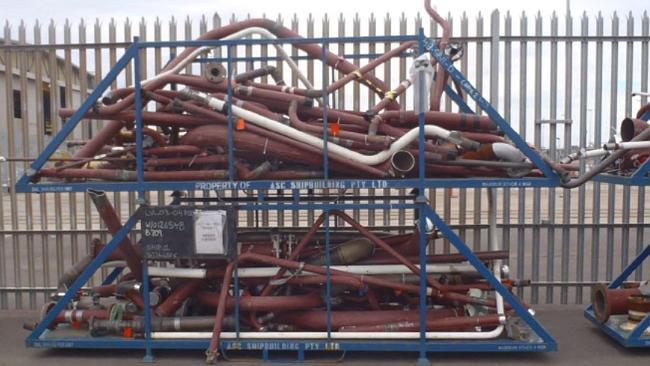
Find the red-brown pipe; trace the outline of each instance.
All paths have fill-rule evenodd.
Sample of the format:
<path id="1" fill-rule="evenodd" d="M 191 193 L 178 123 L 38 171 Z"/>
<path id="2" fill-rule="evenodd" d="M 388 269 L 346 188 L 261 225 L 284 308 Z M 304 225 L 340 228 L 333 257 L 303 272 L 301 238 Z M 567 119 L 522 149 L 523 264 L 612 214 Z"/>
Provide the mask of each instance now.
<path id="1" fill-rule="evenodd" d="M 451 317 L 425 321 L 427 331 L 464 331 L 473 330 L 474 327 L 495 327 L 500 325 L 499 315 L 495 314 L 470 317 Z M 419 331 L 419 321 L 401 321 L 375 325 L 345 326 L 338 329 L 342 332 L 408 332 Z"/>
<path id="2" fill-rule="evenodd" d="M 628 298 L 633 295 L 641 295 L 639 288 L 623 289 L 610 289 L 604 284 L 597 284 L 592 287 L 592 303 L 594 314 L 597 320 L 604 323 L 609 319 L 610 315 L 627 314 L 629 306 L 628 302 Z"/>
<path id="3" fill-rule="evenodd" d="M 179 284 L 172 292 L 155 310 L 155 314 L 158 316 L 171 316 L 181 307 L 185 300 L 196 292 L 203 284 L 203 280 L 197 279 L 191 279 Z"/>
<path id="4" fill-rule="evenodd" d="M 89 189 L 88 192 L 102 220 L 105 223 L 108 230 L 112 235 L 116 235 L 117 232 L 122 229 L 122 224 L 116 212 L 103 191 L 93 190 Z M 136 249 L 128 237 L 126 235 L 119 246 L 121 252 L 123 253 L 129 269 L 134 275 L 138 281 L 142 280 L 141 258 Z"/>
<path id="5" fill-rule="evenodd" d="M 631 140 L 643 131 L 649 127 L 648 122 L 640 119 L 630 118 L 626 118 L 621 122 L 620 129 L 620 134 L 622 142 L 627 142 Z"/>
<path id="6" fill-rule="evenodd" d="M 306 295 L 282 296 L 240 296 L 239 308 L 243 311 L 270 311 L 275 312 L 299 310 L 309 309 L 319 307 L 323 305 L 323 300 L 320 295 L 316 293 Z M 205 292 L 198 292 L 195 297 L 199 304 L 214 308 L 218 307 L 219 301 L 219 293 Z M 229 297 L 226 304 L 226 309 L 231 310 L 235 308 L 235 298 Z"/>
<path id="7" fill-rule="evenodd" d="M 419 310 L 387 310 L 371 311 L 366 310 L 362 311 L 331 311 L 331 323 L 332 329 L 337 330 L 343 327 L 355 325 L 359 326 L 364 325 L 375 325 L 408 321 L 418 322 L 419 316 Z M 324 331 L 327 327 L 327 312 L 320 310 L 314 310 L 310 311 L 298 311 L 279 314 L 275 319 L 276 322 L 295 325 L 303 329 L 313 331 Z M 432 321 L 443 318 L 462 316 L 462 312 L 452 308 L 441 308 L 443 309 L 427 310 L 427 320 Z"/>
<path id="8" fill-rule="evenodd" d="M 98 179 L 110 181 L 137 181 L 137 171 L 112 169 L 66 169 L 62 170 L 48 169 L 43 169 L 39 171 L 39 175 L 43 177 L 51 177 L 71 179 L 79 178 L 80 179 Z M 177 171 L 144 171 L 144 181 L 181 181 L 186 180 L 190 181 L 199 180 L 223 180 L 228 178 L 228 172 L 225 170 L 202 170 L 194 171 L 181 170 Z"/>

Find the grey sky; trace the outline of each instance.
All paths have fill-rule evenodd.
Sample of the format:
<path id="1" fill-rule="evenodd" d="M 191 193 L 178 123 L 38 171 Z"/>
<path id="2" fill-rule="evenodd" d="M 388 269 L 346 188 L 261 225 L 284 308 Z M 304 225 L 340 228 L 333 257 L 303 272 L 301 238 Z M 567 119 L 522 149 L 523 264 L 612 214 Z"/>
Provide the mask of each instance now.
<path id="1" fill-rule="evenodd" d="M 234 14 L 240 18 L 247 15 L 260 16 L 264 13 L 273 17 L 280 12 L 288 19 L 294 12 L 301 16 L 311 13 L 317 16 L 327 13 L 338 16 L 338 14 L 352 15 L 357 12 L 362 15 L 372 11 L 379 15 L 389 12 L 395 16 L 405 11 L 406 15 L 424 11 L 420 0 L 402 1 L 385 0 L 361 1 L 340 0 L 314 1 L 278 1 L 258 0 L 236 1 L 194 0 L 167 0 L 145 1 L 121 0 L 96 1 L 86 0 L 23 0 L 18 2 L 11 0 L 0 0 L 1 20 L 16 24 L 23 18 L 29 25 L 36 19 L 43 21 L 53 19 L 59 24 L 67 18 L 76 23 L 82 18 L 89 19 L 98 18 L 105 21 L 113 17 L 119 20 L 128 17 L 133 19 L 158 17 L 165 19 L 172 16 L 183 17 L 187 15 L 195 17 L 216 12 L 226 15 Z M 566 0 L 549 0 L 538 2 L 532 2 L 517 0 L 464 0 L 456 2 L 434 1 L 433 4 L 443 13 L 458 14 L 465 11 L 472 15 L 480 11 L 486 13 L 495 9 L 508 10 L 515 14 L 525 11 L 531 14 L 539 10 L 546 14 L 555 11 L 563 13 L 566 8 Z M 571 5 L 572 13 L 579 14 L 586 10 L 591 15 L 600 9 L 606 15 L 616 11 L 624 14 L 630 11 L 639 13 L 649 8 L 648 0 L 572 0 Z"/>

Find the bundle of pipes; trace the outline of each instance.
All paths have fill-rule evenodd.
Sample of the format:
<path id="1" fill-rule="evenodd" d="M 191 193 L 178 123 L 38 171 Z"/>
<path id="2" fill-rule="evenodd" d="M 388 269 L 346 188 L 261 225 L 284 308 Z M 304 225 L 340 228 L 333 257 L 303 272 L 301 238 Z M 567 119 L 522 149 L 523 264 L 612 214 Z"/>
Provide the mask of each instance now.
<path id="1" fill-rule="evenodd" d="M 577 160 L 602 159 L 593 166 L 584 174 L 574 179 L 564 181 L 562 185 L 566 188 L 573 188 L 581 185 L 600 173 L 607 173 L 625 176 L 631 176 L 650 158 L 650 129 L 648 123 L 650 116 L 650 103 L 641 106 L 635 117 L 626 117 L 621 121 L 618 136 L 618 141 L 611 141 L 604 144 L 601 148 L 589 150 L 583 149 L 569 155 L 561 160 L 560 164 L 568 164 Z"/>
<path id="2" fill-rule="evenodd" d="M 73 161 L 42 169 L 32 178 L 36 181 L 42 177 L 73 180 L 133 181 L 137 179 L 134 142 L 135 110 L 142 109 L 144 144 L 144 177 L 146 181 L 210 180 L 303 179 L 322 177 L 326 139 L 330 177 L 363 178 L 396 178 L 417 176 L 418 140 L 418 114 L 413 110 L 405 110 L 395 99 L 408 92 L 416 75 L 410 75 L 393 90 L 383 81 L 373 75 L 373 70 L 416 46 L 414 41 L 402 43 L 360 67 L 316 44 L 297 43 L 292 45 L 317 61 L 323 57 L 327 66 L 346 75 L 320 89 L 315 89 L 281 45 L 274 45 L 279 55 L 299 81 L 300 85 L 287 85 L 282 78 L 282 67 L 265 66 L 227 77 L 232 71 L 219 64 L 205 64 L 203 75 L 181 73 L 200 55 L 209 51 L 211 47 L 189 47 L 172 60 L 159 74 L 142 82 L 143 104 L 135 106 L 135 90 L 129 87 L 110 91 L 84 118 L 110 121 L 73 154 Z M 439 65 L 438 74 L 431 94 L 430 111 L 425 113 L 425 156 L 427 177 L 489 176 L 494 177 L 540 176 L 540 172 L 522 153 L 505 139 L 493 121 L 484 115 L 440 111 L 440 101 L 447 74 Z M 298 34 L 268 19 L 250 19 L 218 28 L 201 35 L 200 40 L 233 40 L 255 35 L 270 39 L 297 38 Z M 354 110 L 323 107 L 323 95 L 328 99 L 351 82 L 357 82 L 369 88 L 378 98 L 378 102 L 363 113 Z M 425 2 L 429 14 L 442 24 L 444 32 L 439 47 L 448 47 L 449 31 L 445 21 Z M 234 162 L 228 160 L 228 115 L 234 122 L 233 140 Z M 66 118 L 72 116 L 76 110 L 63 108 L 59 116 Z M 421 56 L 425 62 L 436 66 L 436 60 Z M 229 177 L 229 163 L 234 166 L 235 176 Z M 273 83 L 259 82 L 269 74 Z M 146 107 L 152 102 L 156 103 L 156 112 Z M 573 170 L 574 166 L 563 166 L 564 170 Z"/>
<path id="3" fill-rule="evenodd" d="M 149 301 L 154 317 L 151 328 L 157 338 L 212 337 L 230 337 L 236 327 L 249 336 L 277 337 L 281 335 L 300 337 L 322 337 L 328 329 L 341 338 L 352 338 L 370 334 L 372 338 L 412 338 L 418 326 L 420 289 L 419 282 L 419 233 L 395 234 L 370 231 L 342 211 L 332 210 L 320 215 L 307 231 L 283 236 L 281 228 L 273 233 L 243 233 L 238 238 L 238 256 L 232 261 L 209 259 L 173 262 L 173 267 L 149 267 L 150 293 L 143 293 L 141 266 L 142 252 L 126 239 L 107 260 L 120 261 L 129 269 L 114 284 L 95 286 L 78 294 L 71 305 L 56 316 L 50 328 L 66 323 L 78 329 L 87 328 L 92 336 L 118 335 L 132 337 L 143 337 L 145 296 Z M 507 317 L 511 316 L 511 306 L 498 295 L 492 295 L 494 290 L 460 254 L 427 255 L 426 293 L 427 299 L 427 336 L 433 338 L 492 338 L 502 334 Z M 89 193 L 109 231 L 114 234 L 121 229 L 119 218 L 103 192 L 91 191 Z M 80 275 L 104 245 L 94 239 L 92 253 L 64 273 L 60 281 L 61 292 Z M 320 230 L 327 217 L 343 220 L 349 227 L 343 232 L 332 231 L 329 251 L 324 247 Z M 490 265 L 498 279 L 504 274 L 499 262 L 508 258 L 508 251 L 493 250 L 475 254 Z M 505 275 L 502 281 L 507 289 L 527 282 L 507 279 Z M 429 242 L 437 239 L 436 231 L 426 235 Z M 43 317 L 52 309 L 52 302 L 43 308 Z M 290 238 L 300 238 L 294 246 L 286 242 Z M 235 277 L 240 293 L 233 292 Z M 326 310 L 328 301 L 332 310 L 328 317 Z M 235 318 L 237 308 L 240 316 Z"/>

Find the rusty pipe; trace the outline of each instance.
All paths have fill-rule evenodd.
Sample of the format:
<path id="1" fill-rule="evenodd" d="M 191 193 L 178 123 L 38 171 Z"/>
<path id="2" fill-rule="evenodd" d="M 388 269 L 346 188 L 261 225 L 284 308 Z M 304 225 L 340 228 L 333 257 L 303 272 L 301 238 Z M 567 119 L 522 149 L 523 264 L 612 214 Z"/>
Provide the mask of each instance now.
<path id="1" fill-rule="evenodd" d="M 473 329 L 475 327 L 495 327 L 501 324 L 500 317 L 498 314 L 489 314 L 489 315 L 466 317 L 449 317 L 426 321 L 426 327 L 427 331 L 465 331 Z M 384 324 L 370 325 L 358 325 L 344 326 L 338 329 L 342 332 L 406 332 L 419 330 L 419 321 L 408 321 L 392 322 Z"/>
<path id="2" fill-rule="evenodd" d="M 102 220 L 106 225 L 107 228 L 111 235 L 115 235 L 122 227 L 119 217 L 113 207 L 108 200 L 106 193 L 103 191 L 89 189 L 87 192 L 94 204 Z M 128 236 L 121 241 L 119 246 L 120 250 L 124 255 L 128 267 L 138 281 L 142 281 L 142 275 L 141 258 Z"/>
<path id="3" fill-rule="evenodd" d="M 635 295 L 640 295 L 641 293 L 640 288 L 620 289 L 611 289 L 605 284 L 597 284 L 592 287 L 592 295 L 591 297 L 594 314 L 597 320 L 603 323 L 607 321 L 611 315 L 627 314 L 629 305 L 628 300 L 629 297 Z"/>
<path id="4" fill-rule="evenodd" d="M 300 310 L 315 308 L 319 307 L 323 305 L 323 298 L 317 293 L 313 293 L 306 295 L 278 296 L 240 296 L 239 308 L 243 311 L 265 311 L 278 312 Z M 200 305 L 215 308 L 219 306 L 219 294 L 217 293 L 203 291 L 196 294 L 195 298 Z M 226 310 L 231 310 L 235 308 L 235 299 L 232 297 L 228 297 L 226 305 Z"/>

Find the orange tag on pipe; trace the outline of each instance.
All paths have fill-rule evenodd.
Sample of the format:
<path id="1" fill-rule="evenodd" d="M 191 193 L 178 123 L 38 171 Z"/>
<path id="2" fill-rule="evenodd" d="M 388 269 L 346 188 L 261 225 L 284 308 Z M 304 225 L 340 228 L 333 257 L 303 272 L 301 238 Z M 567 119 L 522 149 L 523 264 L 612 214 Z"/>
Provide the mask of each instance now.
<path id="1" fill-rule="evenodd" d="M 340 133 L 340 125 L 337 120 L 337 122 L 329 124 L 329 133 L 334 137 L 338 137 Z"/>
<path id="2" fill-rule="evenodd" d="M 244 119 L 242 118 L 241 118 L 236 121 L 235 129 L 239 131 L 244 130 L 245 130 L 246 123 Z"/>
<path id="3" fill-rule="evenodd" d="M 133 338 L 134 335 L 133 328 L 129 327 L 125 327 L 123 331 L 123 337 L 128 338 Z"/>

